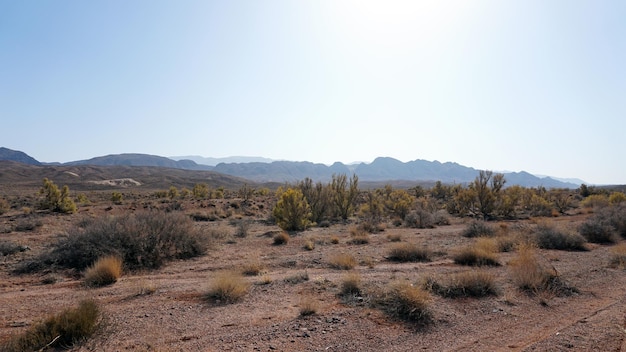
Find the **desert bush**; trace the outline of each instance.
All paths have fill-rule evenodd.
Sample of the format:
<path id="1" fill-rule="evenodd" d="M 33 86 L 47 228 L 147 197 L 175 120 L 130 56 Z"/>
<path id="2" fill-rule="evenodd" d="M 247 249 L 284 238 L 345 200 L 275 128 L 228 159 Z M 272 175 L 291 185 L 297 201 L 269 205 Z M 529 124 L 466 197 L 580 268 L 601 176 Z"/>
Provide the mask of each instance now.
<path id="1" fill-rule="evenodd" d="M 343 277 L 341 282 L 340 289 L 340 295 L 345 296 L 353 296 L 361 294 L 361 278 L 358 273 L 350 272 Z"/>
<path id="2" fill-rule="evenodd" d="M 240 273 L 232 271 L 224 271 L 216 274 L 206 295 L 206 298 L 210 300 L 227 303 L 233 303 L 242 299 L 247 293 L 250 285 Z"/>
<path id="3" fill-rule="evenodd" d="M 625 194 L 622 192 L 615 192 L 611 193 L 608 200 L 611 205 L 617 205 L 621 203 L 626 202 L 626 194 Z"/>
<path id="4" fill-rule="evenodd" d="M 598 209 L 606 207 L 609 205 L 609 199 L 606 195 L 602 194 L 592 194 L 587 197 L 581 201 L 580 205 L 586 208 L 591 208 Z"/>
<path id="5" fill-rule="evenodd" d="M 469 223 L 467 227 L 462 233 L 463 236 L 471 238 L 476 237 L 490 237 L 495 236 L 496 232 L 494 228 L 483 221 L 475 220 Z"/>
<path id="6" fill-rule="evenodd" d="M 8 352 L 35 351 L 42 351 L 51 348 L 67 348 L 72 346 L 93 335 L 97 331 L 100 314 L 100 309 L 97 303 L 93 300 L 82 300 L 77 307 L 72 308 L 68 308 L 55 315 L 51 315 L 43 321 L 35 324 L 19 335 L 11 338 L 2 346 L 2 350 Z"/>
<path id="7" fill-rule="evenodd" d="M 537 226 L 535 237 L 536 235 L 536 241 L 539 248 L 547 249 L 568 250 L 586 250 L 584 245 L 586 241 L 584 237 L 577 233 L 564 232 L 551 225 L 545 224 L 541 224 Z"/>
<path id="8" fill-rule="evenodd" d="M 293 284 L 298 284 L 309 280 L 309 276 L 307 271 L 305 271 L 290 276 L 285 278 L 283 281 L 286 283 Z"/>
<path id="9" fill-rule="evenodd" d="M 603 218 L 612 226 L 618 234 L 625 238 L 626 238 L 626 203 L 620 203 L 617 205 L 613 206 L 603 209 L 594 215 Z"/>
<path id="10" fill-rule="evenodd" d="M 332 235 L 330 240 L 331 244 L 337 244 L 339 243 L 339 239 L 335 234 L 333 237 Z"/>
<path id="11" fill-rule="evenodd" d="M 273 244 L 276 245 L 283 245 L 288 243 L 290 239 L 290 237 L 288 233 L 286 232 L 280 232 L 276 234 L 275 234 L 273 238 Z"/>
<path id="12" fill-rule="evenodd" d="M 430 261 L 432 256 L 431 252 L 427 248 L 423 246 L 419 246 L 411 243 L 400 243 L 392 246 L 387 255 L 387 258 L 392 261 L 401 262 L 421 262 Z"/>
<path id="13" fill-rule="evenodd" d="M 76 205 L 69 195 L 69 190 L 68 186 L 64 186 L 60 191 L 56 184 L 46 178 L 44 178 L 42 187 L 39 192 L 44 197 L 40 204 L 40 207 L 54 212 L 65 213 L 74 213 L 77 209 Z"/>
<path id="14" fill-rule="evenodd" d="M 426 210 L 420 208 L 412 211 L 408 213 L 405 217 L 405 222 L 407 227 L 416 228 L 433 228 L 435 224 L 435 220 L 432 213 Z"/>
<path id="15" fill-rule="evenodd" d="M 236 223 L 235 237 L 242 238 L 244 238 L 248 236 L 249 229 L 250 227 L 250 222 L 245 220 L 238 220 Z"/>
<path id="16" fill-rule="evenodd" d="M 191 193 L 192 192 L 194 198 L 199 199 L 206 199 L 209 195 L 209 188 L 207 184 L 203 183 L 198 183 L 193 186 Z"/>
<path id="17" fill-rule="evenodd" d="M 123 200 L 123 195 L 121 192 L 114 191 L 111 195 L 111 201 L 115 204 L 119 205 L 122 204 Z"/>
<path id="18" fill-rule="evenodd" d="M 434 224 L 439 226 L 446 225 L 450 225 L 450 217 L 449 213 L 445 210 L 441 209 L 433 213 L 433 220 Z"/>
<path id="19" fill-rule="evenodd" d="M 331 200 L 334 206 L 334 215 L 344 220 L 351 216 L 356 206 L 356 201 L 359 193 L 358 188 L 358 176 L 354 173 L 350 179 L 344 174 L 337 175 L 333 173 L 330 185 L 331 193 Z"/>
<path id="20" fill-rule="evenodd" d="M 464 248 L 458 251 L 453 255 L 453 259 L 456 264 L 474 266 L 499 266 L 500 264 L 497 259 L 496 251 L 498 250 L 496 242 L 485 238 L 479 238 L 475 243 Z"/>
<path id="21" fill-rule="evenodd" d="M 2 256 L 6 256 L 14 254 L 19 252 L 23 252 L 29 249 L 27 246 L 20 245 L 8 240 L 0 240 L 0 255 Z"/>
<path id="22" fill-rule="evenodd" d="M 579 233 L 588 241 L 594 243 L 615 243 L 618 239 L 616 235 L 616 231 L 608 219 L 601 215 L 596 214 L 588 219 L 579 226 Z"/>
<path id="23" fill-rule="evenodd" d="M 569 295 L 578 291 L 574 288 L 569 286 L 563 282 L 554 268 L 548 269 L 541 265 L 536 257 L 535 249 L 532 245 L 524 244 L 519 246 L 517 257 L 510 262 L 510 269 L 513 281 L 517 287 L 524 291 L 531 293 L 550 292 L 559 295 Z"/>
<path id="24" fill-rule="evenodd" d="M 38 218 L 30 216 L 27 216 L 29 217 L 19 219 L 16 223 L 14 227 L 14 230 L 18 232 L 25 232 L 32 231 L 42 226 L 43 222 Z"/>
<path id="25" fill-rule="evenodd" d="M 407 321 L 420 324 L 430 323 L 432 315 L 429 308 L 430 295 L 424 290 L 419 287 L 410 284 L 406 282 L 399 282 L 391 285 L 391 287 L 384 291 L 381 297 L 377 297 L 376 301 L 383 309 L 386 313 L 394 317 Z"/>
<path id="26" fill-rule="evenodd" d="M 343 253 L 339 253 L 331 256 L 328 261 L 331 267 L 335 269 L 345 270 L 349 270 L 354 268 L 357 264 L 357 260 L 351 254 Z"/>
<path id="27" fill-rule="evenodd" d="M 457 273 L 447 276 L 441 281 L 431 278 L 427 281 L 426 285 L 429 290 L 439 295 L 447 298 L 470 297 L 481 297 L 498 294 L 498 288 L 495 282 L 495 276 L 489 272 L 483 271 L 468 271 Z"/>
<path id="28" fill-rule="evenodd" d="M 620 243 L 611 249 L 611 252 L 610 265 L 612 267 L 625 269 L 623 268 L 626 268 L 626 243 Z"/>
<path id="29" fill-rule="evenodd" d="M 114 283 L 121 277 L 123 264 L 121 259 L 116 256 L 107 256 L 98 259 L 95 263 L 86 269 L 84 276 L 84 285 L 92 287 L 97 287 L 109 285 Z"/>
<path id="30" fill-rule="evenodd" d="M 186 259 L 204 254 L 209 244 L 206 238 L 194 227 L 192 220 L 180 213 L 141 212 L 142 213 L 85 220 L 82 227 L 76 226 L 70 229 L 67 235 L 60 239 L 54 246 L 52 250 L 41 255 L 31 262 L 26 262 L 17 269 L 18 273 L 22 272 L 37 271 L 51 266 L 83 270 L 101 257 L 109 255 L 115 255 L 121 258 L 128 269 L 153 268 L 158 268 L 167 261 L 175 259 Z"/>
<path id="31" fill-rule="evenodd" d="M 309 225 L 310 213 L 310 208 L 302 192 L 298 189 L 289 188 L 281 194 L 280 198 L 274 208 L 272 213 L 279 227 L 287 231 L 300 231 L 305 229 Z"/>

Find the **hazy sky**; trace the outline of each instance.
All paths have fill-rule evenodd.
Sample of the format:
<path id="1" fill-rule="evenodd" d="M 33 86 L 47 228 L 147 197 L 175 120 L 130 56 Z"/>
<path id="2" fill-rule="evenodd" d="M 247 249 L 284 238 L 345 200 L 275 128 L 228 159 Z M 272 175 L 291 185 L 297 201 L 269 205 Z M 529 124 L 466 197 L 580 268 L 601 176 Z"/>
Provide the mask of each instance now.
<path id="1" fill-rule="evenodd" d="M 626 1 L 577 0 L 409 1 L 303 1 L 224 0 L 42 1 L 4 0 L 0 2 L 0 146 L 21 150 L 41 161 L 69 161 L 116 153 L 135 152 L 166 156 L 195 155 L 218 157 L 240 155 L 330 163 L 374 160 L 379 155 L 406 161 L 417 159 L 451 161 L 481 169 L 520 171 L 563 177 L 577 177 L 591 183 L 626 183 Z"/>

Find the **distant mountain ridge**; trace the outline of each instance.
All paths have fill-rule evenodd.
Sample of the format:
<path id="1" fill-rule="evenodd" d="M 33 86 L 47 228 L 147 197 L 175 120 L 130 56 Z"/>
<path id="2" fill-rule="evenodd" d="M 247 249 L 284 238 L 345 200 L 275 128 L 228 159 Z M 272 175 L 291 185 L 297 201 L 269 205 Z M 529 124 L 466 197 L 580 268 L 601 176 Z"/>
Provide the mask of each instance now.
<path id="1" fill-rule="evenodd" d="M 361 181 L 373 182 L 396 181 L 425 182 L 440 181 L 446 183 L 466 184 L 473 181 L 478 174 L 479 170 L 452 162 L 427 161 L 418 159 L 413 161 L 404 162 L 388 157 L 378 157 L 371 163 L 363 163 L 348 165 L 338 162 L 329 166 L 321 163 L 286 161 L 229 163 L 221 162 L 214 166 L 200 164 L 190 159 L 175 160 L 161 156 L 131 153 L 101 156 L 89 159 L 60 164 L 67 166 L 83 165 L 106 166 L 152 166 L 186 170 L 196 170 L 213 171 L 227 175 L 238 177 L 261 183 L 268 182 L 296 182 L 307 177 L 317 181 L 327 182 L 331 179 L 333 174 L 356 174 Z M 565 182 L 549 177 L 538 177 L 527 172 L 505 172 L 506 186 L 517 185 L 528 187 L 565 188 L 577 188 L 580 184 Z M 39 165 L 40 163 L 23 152 L 2 148 L 0 152 L 0 160 L 9 160 Z M 251 160 L 271 160 L 264 158 L 252 157 Z M 229 158 L 212 158 L 216 160 Z M 239 159 L 244 157 L 232 157 Z"/>
<path id="2" fill-rule="evenodd" d="M 200 165 L 191 160 L 181 160 L 177 161 L 165 157 L 153 155 L 133 153 L 126 153 L 124 154 L 116 154 L 91 158 L 92 159 L 69 162 L 62 165 L 69 165 L 67 166 L 82 165 L 113 166 L 152 166 L 172 168 L 176 169 L 199 170 L 212 170 L 212 167 L 205 165 Z"/>
<path id="3" fill-rule="evenodd" d="M 249 163 L 253 162 L 270 163 L 277 160 L 261 157 L 257 157 L 237 156 L 217 158 L 193 155 L 191 156 L 178 156 L 168 157 L 171 159 L 179 161 L 180 160 L 191 160 L 201 165 L 215 166 L 221 163 Z"/>
<path id="4" fill-rule="evenodd" d="M 10 149 L 4 147 L 0 147 L 0 160 L 5 160 L 18 162 L 31 165 L 41 165 L 41 163 L 35 159 L 23 152 Z"/>

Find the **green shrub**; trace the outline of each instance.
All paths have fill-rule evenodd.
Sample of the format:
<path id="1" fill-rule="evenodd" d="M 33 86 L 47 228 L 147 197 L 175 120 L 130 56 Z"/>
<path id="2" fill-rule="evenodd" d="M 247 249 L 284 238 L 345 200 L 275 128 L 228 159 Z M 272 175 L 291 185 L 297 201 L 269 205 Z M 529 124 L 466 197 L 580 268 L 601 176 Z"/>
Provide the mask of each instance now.
<path id="1" fill-rule="evenodd" d="M 287 231 L 300 231 L 305 229 L 309 225 L 310 213 L 310 209 L 308 204 L 301 191 L 297 189 L 290 188 L 282 193 L 272 213 L 279 227 Z"/>
<path id="2" fill-rule="evenodd" d="M 577 233 L 570 233 L 561 231 L 553 226 L 545 224 L 541 224 L 537 227 L 535 236 L 536 236 L 537 245 L 541 248 L 546 249 L 569 250 L 586 250 L 584 245 L 586 241 L 584 237 Z"/>
<path id="3" fill-rule="evenodd" d="M 478 221 L 477 220 L 470 222 L 467 227 L 462 234 L 464 237 L 474 238 L 472 237 L 491 237 L 495 235 L 495 231 L 494 228 L 487 224 L 483 221 Z"/>
<path id="4" fill-rule="evenodd" d="M 113 191 L 111 197 L 111 201 L 115 204 L 122 204 L 123 200 L 123 195 L 121 192 Z"/>
<path id="5" fill-rule="evenodd" d="M 66 309 L 59 313 L 51 316 L 43 321 L 32 326 L 27 330 L 21 334 L 12 338 L 3 346 L 2 350 L 9 352 L 34 351 L 47 349 L 48 347 L 59 348 L 68 348 L 78 343 L 94 334 L 97 329 L 100 315 L 100 309 L 94 300 L 84 300 L 79 303 L 78 307 Z"/>
<path id="6" fill-rule="evenodd" d="M 122 259 L 127 269 L 158 268 L 167 261 L 175 259 L 186 259 L 204 254 L 208 247 L 208 240 L 194 226 L 193 221 L 188 217 L 179 213 L 163 213 L 151 211 L 121 216 L 114 216 L 84 221 L 83 227 L 72 227 L 66 237 L 60 239 L 54 246 L 52 250 L 39 256 L 33 261 L 24 263 L 17 269 L 18 273 L 37 271 L 53 266 L 83 270 L 101 257 L 115 255 Z"/>
<path id="7" fill-rule="evenodd" d="M 410 243 L 400 243 L 392 246 L 388 253 L 387 258 L 392 261 L 401 262 L 423 262 L 431 260 L 431 253 L 426 247 L 420 246 Z"/>
<path id="8" fill-rule="evenodd" d="M 416 228 L 433 228 L 435 224 L 435 219 L 433 214 L 423 209 L 419 208 L 408 213 L 405 217 L 405 222 L 407 227 Z"/>
<path id="9" fill-rule="evenodd" d="M 40 204 L 41 208 L 55 212 L 64 213 L 75 213 L 77 209 L 75 202 L 69 197 L 69 189 L 67 186 L 63 186 L 62 190 L 59 190 L 58 186 L 51 181 L 44 177 L 43 183 L 43 187 L 41 188 L 39 193 L 44 196 L 44 197 Z"/>

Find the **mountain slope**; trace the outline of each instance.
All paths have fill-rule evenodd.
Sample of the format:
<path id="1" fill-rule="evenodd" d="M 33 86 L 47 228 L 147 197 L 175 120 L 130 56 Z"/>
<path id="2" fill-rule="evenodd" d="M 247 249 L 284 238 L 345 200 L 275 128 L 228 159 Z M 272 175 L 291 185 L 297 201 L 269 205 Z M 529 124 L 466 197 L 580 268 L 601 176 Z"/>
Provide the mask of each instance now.
<path id="1" fill-rule="evenodd" d="M 4 147 L 0 147 L 0 160 L 5 160 L 18 162 L 31 165 L 41 165 L 41 163 L 35 159 L 23 152 L 10 149 Z"/>
<path id="2" fill-rule="evenodd" d="M 124 154 L 116 154 L 97 157 L 91 159 L 69 162 L 62 165 L 69 165 L 67 166 L 80 165 L 113 166 L 154 166 L 178 169 L 197 170 L 211 170 L 212 167 L 205 165 L 199 165 L 191 160 L 183 160 L 177 161 L 164 157 L 153 155 L 133 153 L 126 153 Z"/>

